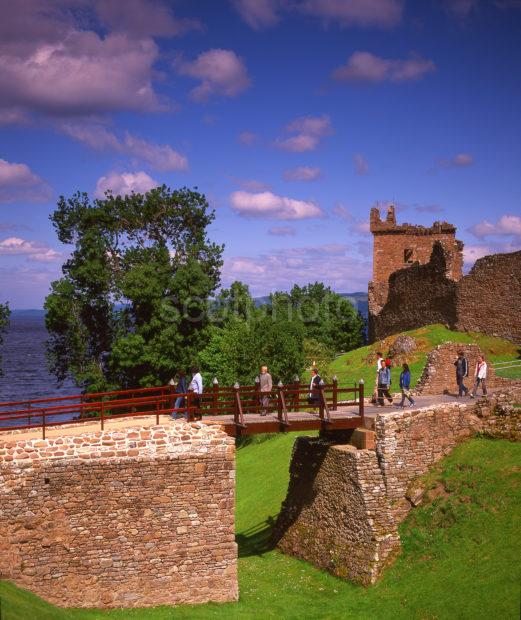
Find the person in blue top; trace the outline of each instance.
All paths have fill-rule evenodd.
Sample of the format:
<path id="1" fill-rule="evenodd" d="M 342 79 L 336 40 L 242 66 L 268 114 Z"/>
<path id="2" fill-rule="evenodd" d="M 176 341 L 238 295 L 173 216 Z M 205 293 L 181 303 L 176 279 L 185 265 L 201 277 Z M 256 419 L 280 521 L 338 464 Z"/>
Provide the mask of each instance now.
<path id="1" fill-rule="evenodd" d="M 416 403 L 412 397 L 410 389 L 411 375 L 409 367 L 407 363 L 403 363 L 402 367 L 403 369 L 400 375 L 399 383 L 402 394 L 402 398 L 401 403 L 397 406 L 404 408 L 405 406 L 405 399 L 407 398 L 412 406 Z"/>
<path id="2" fill-rule="evenodd" d="M 175 392 L 177 394 L 183 394 L 183 395 L 187 393 L 186 378 L 186 373 L 183 371 L 179 371 L 178 376 L 178 381 L 177 386 Z M 178 396 L 175 401 L 174 410 L 171 417 L 174 419 L 177 419 L 178 410 L 184 406 L 185 402 L 185 396 Z M 184 416 L 187 417 L 186 411 Z"/>

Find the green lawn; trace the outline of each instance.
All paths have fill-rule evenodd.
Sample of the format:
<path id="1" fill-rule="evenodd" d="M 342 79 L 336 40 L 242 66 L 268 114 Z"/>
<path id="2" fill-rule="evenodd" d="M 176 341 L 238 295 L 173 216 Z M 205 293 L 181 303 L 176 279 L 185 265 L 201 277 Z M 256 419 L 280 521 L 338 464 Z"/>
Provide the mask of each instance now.
<path id="1" fill-rule="evenodd" d="M 240 552 L 239 569 L 241 597 L 239 603 L 190 607 L 126 610 L 109 612 L 55 609 L 34 596 L 7 583 L 0 583 L 3 620 L 121 619 L 234 618 L 246 619 L 285 618 L 444 619 L 517 619 L 519 615 L 519 558 L 521 554 L 521 444 L 477 438 L 459 447 L 427 476 L 428 487 L 439 495 L 436 499 L 414 510 L 401 528 L 403 553 L 378 584 L 367 589 L 342 581 L 303 562 L 281 554 L 267 545 L 267 527 L 278 511 L 288 484 L 288 467 L 294 435 L 276 435 L 263 443 L 251 444 L 237 451 L 237 532 Z"/>
<path id="2" fill-rule="evenodd" d="M 410 363 L 412 383 L 413 387 L 420 377 L 426 362 L 427 354 L 437 346 L 447 341 L 463 343 L 475 343 L 479 345 L 488 359 L 493 362 L 516 360 L 521 359 L 521 348 L 509 341 L 476 333 L 456 332 L 448 329 L 442 325 L 436 324 L 402 333 L 413 336 L 417 341 L 417 350 L 411 357 Z M 392 337 L 371 345 L 354 350 L 339 357 L 333 361 L 328 370 L 328 376 L 337 375 L 340 386 L 349 387 L 362 378 L 368 386 L 373 386 L 375 379 L 375 363 L 368 363 L 367 359 L 373 352 L 380 351 L 386 355 Z M 497 371 L 498 375 L 510 378 L 521 378 L 521 367 Z"/>

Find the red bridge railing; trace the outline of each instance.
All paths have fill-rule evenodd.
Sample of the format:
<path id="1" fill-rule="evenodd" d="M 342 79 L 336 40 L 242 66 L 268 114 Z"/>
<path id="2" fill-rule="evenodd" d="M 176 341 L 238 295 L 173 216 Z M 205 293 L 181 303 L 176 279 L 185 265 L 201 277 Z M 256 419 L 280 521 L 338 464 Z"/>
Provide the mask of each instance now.
<path id="1" fill-rule="evenodd" d="M 182 394 L 175 392 L 175 386 L 166 386 L 105 392 L 41 399 L 0 403 L 0 430 L 17 430 L 41 428 L 44 439 L 47 428 L 65 424 L 84 424 L 98 419 L 103 430 L 106 420 L 143 416 L 155 416 L 158 425 L 160 415 L 175 413 L 180 416 L 185 416 L 188 420 L 216 418 L 217 423 L 222 416 L 233 416 L 233 423 L 239 432 L 241 428 L 246 428 L 248 417 L 260 414 L 263 409 L 260 398 L 261 394 L 258 383 L 252 386 L 221 387 L 216 383 L 200 396 L 191 392 Z M 276 386 L 269 395 L 268 415 L 276 417 L 281 427 L 290 427 L 289 413 L 313 410 L 313 414 L 322 425 L 332 424 L 331 413 L 337 411 L 338 404 L 357 407 L 361 425 L 364 420 L 364 384 L 360 383 L 351 388 L 340 388 L 335 380 L 330 384 L 323 384 L 316 395 L 317 399 L 315 403 L 308 403 L 309 387 L 298 383 Z M 175 408 L 175 401 L 180 397 L 185 399 L 183 406 Z"/>

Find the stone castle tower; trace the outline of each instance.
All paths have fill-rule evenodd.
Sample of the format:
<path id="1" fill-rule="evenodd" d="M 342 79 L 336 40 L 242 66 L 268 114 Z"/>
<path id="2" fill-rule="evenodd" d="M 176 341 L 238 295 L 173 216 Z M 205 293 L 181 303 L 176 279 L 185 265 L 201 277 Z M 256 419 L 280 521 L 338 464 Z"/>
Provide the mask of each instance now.
<path id="1" fill-rule="evenodd" d="M 398 271 L 410 268 L 414 264 L 424 265 L 430 262 L 436 241 L 443 247 L 445 278 L 456 283 L 462 278 L 463 253 L 463 243 L 455 238 L 457 228 L 446 222 L 435 222 L 430 228 L 406 223 L 398 225 L 396 221 L 395 209 L 392 205 L 387 208 L 386 219 L 382 220 L 379 208 L 372 208 L 370 215 L 370 229 L 373 236 L 373 276 L 368 288 L 369 316 L 369 338 L 372 343 L 377 335 L 374 326 L 375 320 L 387 303 L 389 294 L 389 280 L 391 275 Z"/>

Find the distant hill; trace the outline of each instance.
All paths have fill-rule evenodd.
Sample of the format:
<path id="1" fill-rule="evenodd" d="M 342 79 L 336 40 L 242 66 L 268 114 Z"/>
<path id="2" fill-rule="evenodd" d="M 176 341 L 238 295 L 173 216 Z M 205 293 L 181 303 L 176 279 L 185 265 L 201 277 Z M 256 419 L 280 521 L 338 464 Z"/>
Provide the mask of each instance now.
<path id="1" fill-rule="evenodd" d="M 45 318 L 45 311 L 42 309 L 14 309 L 10 311 L 12 317 L 24 317 Z"/>
<path id="2" fill-rule="evenodd" d="M 366 320 L 368 316 L 368 296 L 366 292 L 354 292 L 352 293 L 339 293 L 340 296 L 349 300 L 352 304 L 361 314 Z M 255 297 L 254 300 L 256 307 L 258 307 L 261 305 L 268 304 L 270 299 L 269 296 Z"/>

